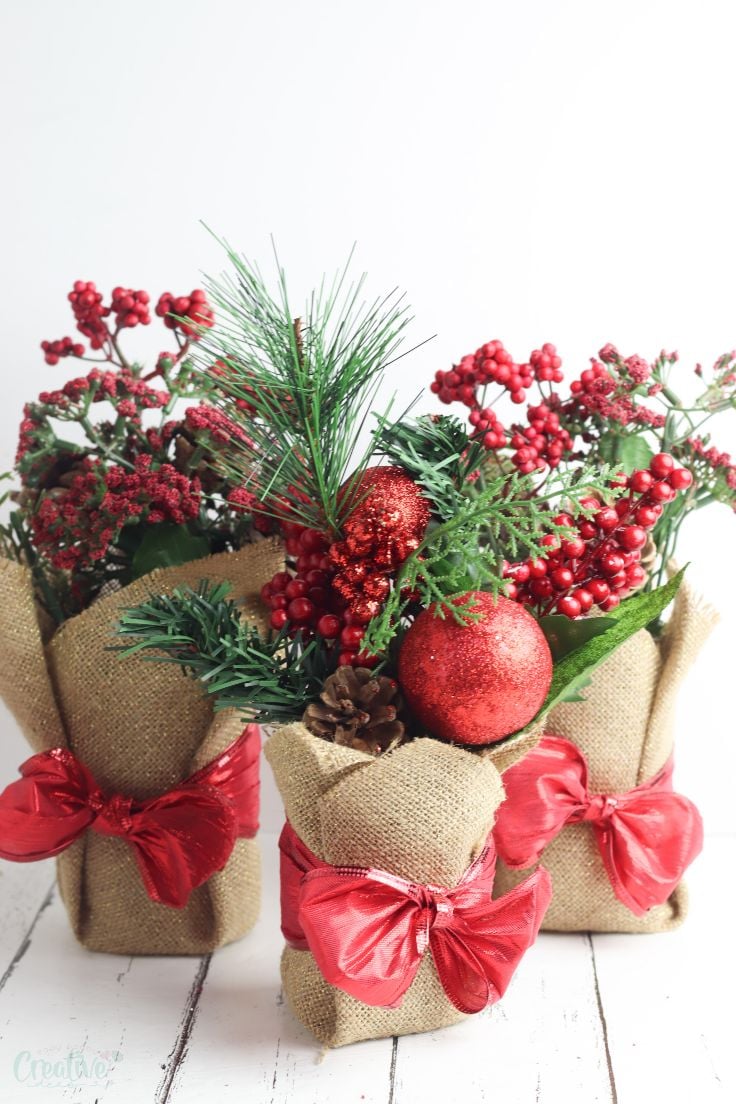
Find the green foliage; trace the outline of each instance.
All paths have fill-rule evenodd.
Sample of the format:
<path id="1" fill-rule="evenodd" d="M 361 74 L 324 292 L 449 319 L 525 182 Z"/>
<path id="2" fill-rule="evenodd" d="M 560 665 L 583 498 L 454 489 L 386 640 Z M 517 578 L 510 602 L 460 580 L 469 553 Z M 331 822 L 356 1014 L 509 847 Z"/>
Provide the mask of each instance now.
<path id="1" fill-rule="evenodd" d="M 555 663 L 594 637 L 602 634 L 615 623 L 613 619 L 605 616 L 596 616 L 573 620 L 561 614 L 550 614 L 540 618 L 539 623 L 548 643 Z"/>
<path id="2" fill-rule="evenodd" d="M 402 621 L 416 603 L 424 607 L 434 605 L 439 616 L 451 616 L 461 623 L 477 619 L 469 600 L 462 600 L 469 590 L 486 590 L 496 594 L 504 587 L 503 561 L 542 556 L 544 534 L 567 534 L 570 530 L 554 521 L 562 502 L 577 513 L 590 513 L 580 505 L 580 499 L 596 491 L 610 499 L 609 468 L 549 473 L 541 496 L 533 477 L 505 471 L 482 448 L 469 440 L 461 424 L 453 417 L 422 417 L 413 422 L 380 426 L 376 434 L 377 446 L 393 461 L 402 465 L 425 490 L 436 514 L 419 548 L 402 564 L 393 589 L 381 613 L 369 623 L 363 642 L 364 649 L 374 655 L 386 654 Z"/>
<path id="3" fill-rule="evenodd" d="M 605 616 L 608 626 L 604 632 L 594 636 L 556 662 L 551 686 L 541 712 L 545 713 L 561 701 L 581 700 L 580 692 L 589 681 L 591 673 L 622 643 L 636 632 L 656 621 L 675 596 L 684 575 L 685 567 L 666 584 L 656 590 L 635 595 L 627 599 Z"/>
<path id="4" fill-rule="evenodd" d="M 629 475 L 635 470 L 648 468 L 654 454 L 645 437 L 641 434 L 634 434 L 618 439 L 617 454 L 615 458 L 621 468 Z"/>
<path id="5" fill-rule="evenodd" d="M 176 566 L 208 555 L 210 551 L 210 544 L 206 537 L 200 533 L 194 533 L 188 525 L 162 522 L 154 526 L 146 526 L 143 530 L 143 536 L 132 558 L 131 565 L 133 579 L 138 578 L 157 568 Z"/>
<path id="6" fill-rule="evenodd" d="M 209 372 L 215 358 L 224 368 L 215 381 L 221 392 L 218 401 L 224 412 L 242 425 L 245 439 L 233 439 L 222 466 L 231 477 L 249 487 L 266 505 L 265 511 L 280 516 L 285 502 L 293 519 L 311 527 L 337 532 L 347 504 L 340 491 L 352 466 L 356 482 L 369 461 L 369 451 L 355 462 L 356 445 L 367 418 L 385 367 L 394 359 L 410 319 L 400 296 L 393 292 L 367 305 L 360 300 L 364 277 L 350 284 L 347 265 L 328 288 L 324 283 L 309 298 L 300 318 L 295 318 L 289 300 L 284 273 L 279 265 L 277 298 L 272 297 L 257 269 L 225 244 L 233 271 L 207 283 L 209 296 L 218 309 L 218 324 L 200 343 L 197 356 L 202 370 Z M 248 403 L 248 412 L 235 408 L 233 398 Z"/>
<path id="7" fill-rule="evenodd" d="M 179 587 L 170 595 L 160 595 L 122 613 L 117 630 L 119 636 L 135 638 L 136 644 L 114 648 L 126 656 L 152 651 L 164 654 L 144 656 L 152 661 L 176 663 L 190 676 L 200 681 L 206 693 L 214 698 L 216 709 L 236 708 L 245 719 L 263 723 L 294 720 L 301 716 L 308 701 L 316 699 L 328 674 L 334 670 L 336 658 L 315 641 L 304 646 L 300 635 L 292 639 L 286 632 L 262 636 L 256 628 L 242 620 L 239 606 L 228 597 L 230 586 L 202 581 L 197 588 Z"/>

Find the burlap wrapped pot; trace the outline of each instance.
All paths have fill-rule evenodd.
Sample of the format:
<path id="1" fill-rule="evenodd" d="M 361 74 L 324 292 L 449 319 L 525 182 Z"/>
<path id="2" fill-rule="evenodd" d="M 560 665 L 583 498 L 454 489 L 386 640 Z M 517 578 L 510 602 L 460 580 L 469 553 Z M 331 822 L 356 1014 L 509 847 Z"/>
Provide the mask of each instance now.
<path id="1" fill-rule="evenodd" d="M 29 570 L 14 562 L 0 560 L 0 692 L 35 753 L 66 746 L 89 768 L 101 788 L 143 800 L 165 792 L 220 754 L 242 732 L 242 723 L 233 712 L 215 714 L 200 685 L 184 676 L 178 667 L 108 652 L 121 608 L 135 606 L 153 594 L 166 593 L 181 584 L 196 585 L 202 578 L 233 583 L 233 597 L 244 602 L 246 618 L 260 620 L 259 589 L 284 562 L 278 540 L 264 540 L 239 550 L 156 571 L 99 600 L 52 632 L 35 604 Z M 256 921 L 260 898 L 260 867 L 257 841 L 239 838 L 226 867 L 193 892 L 183 910 L 153 902 L 146 893 L 131 849 L 123 840 L 88 831 L 57 858 L 58 883 L 76 937 L 90 950 L 129 954 L 200 954 L 241 937 Z"/>
<path id="2" fill-rule="evenodd" d="M 585 701 L 563 704 L 550 711 L 544 730 L 576 743 L 588 761 L 590 793 L 616 794 L 626 792 L 656 775 L 672 753 L 676 701 L 680 685 L 717 619 L 714 611 L 698 599 L 686 582 L 678 590 L 671 617 L 661 638 L 657 641 L 644 629 L 625 642 L 593 673 L 590 685 L 583 692 Z M 639 918 L 617 899 L 606 873 L 589 823 L 567 825 L 542 853 L 541 861 L 552 877 L 553 898 L 541 927 L 558 931 L 659 932 L 678 927 L 687 913 L 687 890 L 682 882 L 663 906 L 655 906 Z M 504 893 L 530 872 L 509 870 L 499 859 L 494 894 Z"/>
<path id="3" fill-rule="evenodd" d="M 277 729 L 266 742 L 265 750 L 284 803 L 286 815 L 295 831 L 314 854 L 330 864 L 380 868 L 416 882 L 453 886 L 483 848 L 503 793 L 499 772 L 493 761 L 493 749 L 482 755 L 428 738 L 414 740 L 376 758 L 313 736 L 300 722 Z M 298 1019 L 325 1045 L 335 1047 L 361 1040 L 426 1031 L 454 1024 L 466 1017 L 452 1005 L 441 985 L 430 952 L 426 952 L 416 977 L 397 1008 L 372 1007 L 327 984 L 310 952 L 286 946 L 281 957 L 281 974 L 285 996 Z M 538 732 L 513 745 L 517 756 L 539 736 Z M 503 763 L 508 766 L 514 754 L 503 744 Z"/>

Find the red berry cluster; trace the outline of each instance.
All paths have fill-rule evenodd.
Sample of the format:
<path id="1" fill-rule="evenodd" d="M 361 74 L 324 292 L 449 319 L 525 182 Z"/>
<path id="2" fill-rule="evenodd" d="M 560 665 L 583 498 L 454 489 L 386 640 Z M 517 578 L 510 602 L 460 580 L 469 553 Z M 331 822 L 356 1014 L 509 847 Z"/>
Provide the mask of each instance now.
<path id="1" fill-rule="evenodd" d="M 207 301 L 205 292 L 200 289 L 195 289 L 187 296 L 174 297 L 170 292 L 163 293 L 156 304 L 155 313 L 164 319 L 164 323 L 169 329 L 179 330 L 189 339 L 198 340 L 206 329 L 210 328 L 214 323 L 214 312 Z"/>
<path id="2" fill-rule="evenodd" d="M 507 596 L 536 607 L 541 615 L 553 611 L 574 618 L 586 613 L 595 605 L 605 612 L 615 608 L 623 598 L 643 585 L 647 576 L 640 563 L 641 551 L 666 504 L 691 485 L 693 477 L 687 469 L 677 467 L 669 453 L 655 455 L 648 469 L 638 470 L 614 484 L 628 491 L 613 506 L 608 506 L 593 496 L 581 500 L 581 506 L 591 513 L 591 517 L 560 514 L 555 520 L 557 524 L 576 530 L 575 535 L 563 539 L 550 533 L 542 542 L 549 550 L 545 556 L 506 566 L 505 574 L 509 581 Z"/>
<path id="3" fill-rule="evenodd" d="M 477 408 L 472 410 L 469 416 L 469 422 L 476 429 L 475 437 L 479 438 L 487 449 L 500 449 L 506 444 L 506 430 L 495 413 L 491 408 Z"/>
<path id="4" fill-rule="evenodd" d="M 98 291 L 94 282 L 77 280 L 68 296 L 79 331 L 89 339 L 91 348 L 96 350 L 102 349 L 109 336 L 107 327 L 103 319 L 110 315 L 110 308 L 103 305 L 102 300 L 102 294 Z"/>
<path id="5" fill-rule="evenodd" d="M 71 337 L 66 336 L 60 339 L 51 341 L 45 340 L 41 342 L 41 347 L 44 352 L 44 359 L 46 363 L 53 366 L 57 364 L 60 358 L 68 356 L 83 357 L 86 348 L 80 343 L 74 343 Z"/>
<path id="6" fill-rule="evenodd" d="M 550 382 L 559 383 L 563 381 L 564 375 L 561 369 L 562 362 L 554 345 L 550 343 L 545 343 L 540 350 L 534 350 L 530 356 L 530 364 L 534 372 L 534 376 L 538 382 Z"/>
<path id="7" fill-rule="evenodd" d="M 511 355 L 500 341 L 495 340 L 482 345 L 474 354 L 465 356 L 449 372 L 437 371 L 430 388 L 446 404 L 459 401 L 472 408 L 477 408 L 477 388 L 494 382 L 509 392 L 511 401 L 517 404 L 524 403 L 527 390 L 535 380 L 562 382 L 561 360 L 554 345 L 547 343 L 541 349 L 532 351 L 529 363 L 515 364 Z"/>
<path id="8" fill-rule="evenodd" d="M 484 343 L 474 354 L 465 356 L 448 372 L 438 370 L 430 388 L 444 404 L 459 401 L 472 408 L 477 405 L 476 391 L 478 387 L 494 383 L 499 384 L 510 393 L 511 400 L 515 403 L 523 403 L 525 396 L 525 389 L 532 385 L 534 375 L 530 364 L 514 364 L 512 356 L 499 340 Z"/>
<path id="9" fill-rule="evenodd" d="M 199 481 L 180 474 L 171 464 L 163 464 L 153 469 L 150 456 L 144 455 L 137 458 L 133 472 L 118 465 L 106 470 L 101 462 L 87 458 L 80 462 L 81 469 L 64 493 L 42 498 L 31 520 L 34 545 L 59 569 L 77 571 L 88 567 L 104 557 L 120 530 L 133 518 L 153 524 L 166 521 L 181 524 L 198 517 L 201 498 Z"/>
<path id="10" fill-rule="evenodd" d="M 149 309 L 150 297 L 147 292 L 140 290 L 136 291 L 119 287 L 115 287 L 112 292 L 111 311 L 115 318 L 117 328 L 132 328 L 139 324 L 146 325 L 150 323 L 151 319 Z"/>
<path id="11" fill-rule="evenodd" d="M 511 459 L 521 474 L 528 474 L 534 471 L 557 467 L 565 453 L 569 452 L 573 446 L 573 440 L 568 431 L 560 425 L 559 414 L 546 403 L 542 402 L 538 406 L 528 406 L 528 419 L 529 423 L 527 427 L 516 426 L 510 440 L 510 446 L 516 450 Z"/>
<path id="12" fill-rule="evenodd" d="M 287 522 L 289 534 L 286 538 L 287 546 L 296 557 L 293 572 L 287 570 L 279 572 L 262 588 L 261 597 L 271 610 L 270 625 L 276 630 L 288 629 L 292 636 L 301 631 L 303 639 L 308 640 L 316 634 L 329 641 L 334 641 L 340 649 L 338 662 L 342 664 L 369 665 L 376 662 L 372 657 L 360 655 L 359 648 L 364 629 L 351 612 L 346 610 L 344 601 L 332 585 L 335 570 L 329 556 L 329 543 L 324 534 L 312 529 L 300 527 L 300 533 L 296 536 L 296 526 Z"/>

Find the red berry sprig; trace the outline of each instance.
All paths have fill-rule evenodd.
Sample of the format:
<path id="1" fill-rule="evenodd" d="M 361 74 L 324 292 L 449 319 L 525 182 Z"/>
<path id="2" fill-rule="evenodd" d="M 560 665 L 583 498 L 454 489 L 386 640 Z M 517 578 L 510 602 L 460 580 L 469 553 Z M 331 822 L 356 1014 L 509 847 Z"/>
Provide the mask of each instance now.
<path id="1" fill-rule="evenodd" d="M 509 580 L 507 596 L 536 608 L 540 616 L 555 611 L 572 619 L 588 613 L 594 605 L 606 613 L 619 605 L 621 599 L 642 586 L 647 578 L 640 562 L 642 549 L 667 504 L 692 485 L 693 477 L 687 469 L 676 467 L 674 459 L 666 452 L 654 456 L 648 469 L 638 470 L 614 484 L 627 490 L 611 507 L 593 495 L 581 500 L 581 506 L 592 515 L 574 518 L 564 512 L 555 518 L 556 524 L 574 529 L 575 534 L 564 539 L 550 533 L 541 543 L 550 550 L 546 555 L 506 566 L 505 575 Z"/>
<path id="2" fill-rule="evenodd" d="M 112 293 L 110 310 L 115 317 L 117 329 L 134 327 L 139 324 L 146 325 L 151 321 L 149 310 L 150 297 L 147 292 L 140 290 L 136 291 L 115 286 Z"/>
<path id="3" fill-rule="evenodd" d="M 170 292 L 163 293 L 156 304 L 155 313 L 164 319 L 164 323 L 169 329 L 178 330 L 191 340 L 197 340 L 202 337 L 203 333 L 214 324 L 214 313 L 206 298 L 205 292 L 200 289 L 195 289 L 187 296 L 174 297 Z"/>
<path id="4" fill-rule="evenodd" d="M 81 343 L 74 343 L 72 337 L 66 336 L 63 338 L 51 341 L 45 340 L 41 342 L 41 347 L 44 352 L 44 359 L 46 363 L 53 366 L 57 364 L 62 357 L 73 356 L 79 358 L 84 356 L 85 348 Z"/>

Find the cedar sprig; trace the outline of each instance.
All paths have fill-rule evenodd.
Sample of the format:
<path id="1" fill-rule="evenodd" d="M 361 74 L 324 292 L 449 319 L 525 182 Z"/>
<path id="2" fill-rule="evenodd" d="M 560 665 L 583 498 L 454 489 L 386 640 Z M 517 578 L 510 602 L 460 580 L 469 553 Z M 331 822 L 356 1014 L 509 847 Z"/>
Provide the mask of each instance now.
<path id="1" fill-rule="evenodd" d="M 264 723 L 289 721 L 301 717 L 306 702 L 317 699 L 325 680 L 335 669 L 337 656 L 315 640 L 304 644 L 299 633 L 293 639 L 286 631 L 262 635 L 257 628 L 243 620 L 241 609 L 229 596 L 230 584 L 202 581 L 196 588 L 178 587 L 169 595 L 158 595 L 122 613 L 117 628 L 118 636 L 135 638 L 135 644 L 115 647 L 124 657 L 150 651 L 160 653 L 142 656 L 148 660 L 178 664 L 187 675 L 200 681 L 206 693 L 215 698 L 215 709 L 236 708 L 244 719 Z"/>
<path id="2" fill-rule="evenodd" d="M 283 517 L 285 503 L 292 519 L 308 526 L 337 533 L 346 510 L 352 505 L 349 492 L 340 493 L 350 471 L 356 485 L 370 458 L 371 447 L 357 456 L 357 446 L 386 367 L 395 360 L 410 317 L 402 296 L 395 291 L 369 304 L 362 302 L 363 277 L 351 284 L 349 276 L 350 260 L 329 286 L 323 280 L 297 319 L 290 303 L 283 269 L 278 265 L 278 291 L 273 297 L 256 266 L 224 244 L 233 270 L 207 282 L 208 297 L 219 308 L 217 326 L 202 337 L 196 352 L 200 370 L 210 373 L 213 361 L 219 360 L 222 370 L 215 380 L 220 395 L 214 399 L 228 416 L 242 426 L 245 439 L 233 439 L 221 465 L 229 478 L 251 489 L 264 504 L 264 512 Z M 238 409 L 233 399 L 247 403 L 247 410 Z"/>
<path id="3" fill-rule="evenodd" d="M 478 620 L 467 592 L 482 590 L 497 594 L 507 585 L 503 577 L 503 560 L 543 556 L 547 550 L 542 542 L 546 535 L 555 534 L 562 538 L 573 534 L 573 530 L 556 520 L 562 499 L 567 510 L 590 517 L 592 510 L 579 501 L 594 492 L 611 500 L 618 492 L 607 485 L 613 473 L 606 466 L 594 470 L 583 469 L 567 473 L 556 471 L 546 477 L 544 498 L 537 497 L 532 476 L 500 472 L 459 488 L 455 484 L 450 466 L 444 470 L 445 486 L 441 494 L 435 489 L 438 501 L 453 502 L 453 514 L 431 523 L 419 548 L 403 562 L 384 608 L 368 625 L 361 645 L 368 654 L 381 655 L 389 649 L 404 617 L 416 602 L 424 608 L 434 604 L 438 616 L 450 616 L 460 623 Z M 442 468 L 426 475 L 434 481 L 442 477 Z M 423 483 L 420 466 L 415 467 L 415 477 Z"/>

